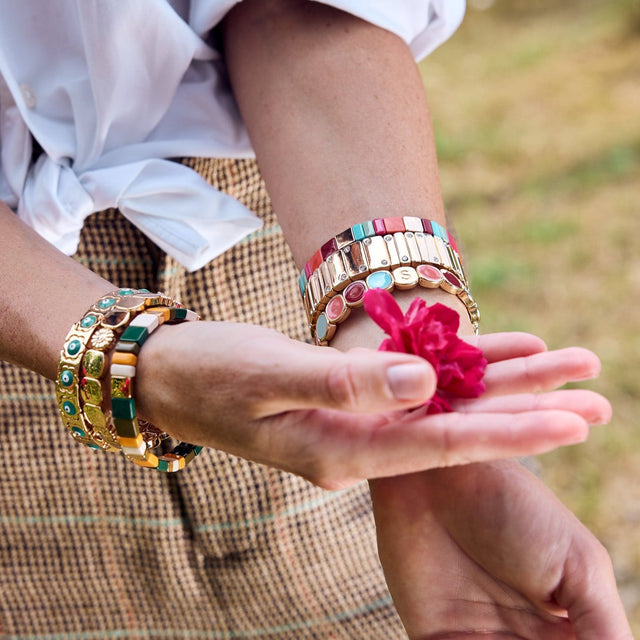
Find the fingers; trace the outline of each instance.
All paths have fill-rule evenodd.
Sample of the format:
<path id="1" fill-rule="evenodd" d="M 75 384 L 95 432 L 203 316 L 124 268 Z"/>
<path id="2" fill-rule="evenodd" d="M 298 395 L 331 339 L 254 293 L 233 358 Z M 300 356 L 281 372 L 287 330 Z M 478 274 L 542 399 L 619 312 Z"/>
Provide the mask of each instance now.
<path id="1" fill-rule="evenodd" d="M 373 412 L 418 406 L 432 397 L 436 382 L 430 367 L 424 360 L 405 354 L 381 353 L 366 349 L 357 349 L 344 353 L 331 349 L 320 349 L 291 341 L 291 351 L 279 351 L 279 357 L 292 365 L 282 368 L 284 376 L 281 380 L 272 380 L 281 390 L 280 396 L 289 402 L 288 408 L 337 408 L 349 411 Z M 511 394 L 532 393 L 553 389 L 571 381 L 590 379 L 597 376 L 600 370 L 600 361 L 592 352 L 577 347 L 547 352 L 544 342 L 535 336 L 524 333 L 501 333 L 478 337 L 477 343 L 489 361 L 484 379 L 487 389 L 483 397 Z M 608 409 L 601 403 L 587 419 L 605 422 Z"/>
<path id="2" fill-rule="evenodd" d="M 304 431 L 289 423 L 284 430 L 303 434 L 303 440 L 277 438 L 278 457 L 284 460 L 295 460 L 299 473 L 314 483 L 329 489 L 338 489 L 361 480 L 400 475 L 430 469 L 540 453 L 565 445 L 584 441 L 588 434 L 588 425 L 582 417 L 568 411 L 544 410 L 514 414 L 484 413 L 463 414 L 453 413 L 425 416 L 406 414 L 391 417 L 352 415 L 341 412 L 313 411 L 304 413 L 300 419 L 304 424 Z M 266 431 L 273 433 L 279 426 L 272 424 Z M 294 416 L 288 415 L 285 420 L 291 420 Z"/>
<path id="3" fill-rule="evenodd" d="M 530 411 L 559 410 L 569 411 L 580 416 L 590 425 L 606 424 L 610 421 L 612 412 L 611 406 L 608 400 L 599 394 L 591 391 L 578 389 L 549 392 L 541 394 L 533 394 L 533 393 L 483 397 L 472 400 L 462 400 L 452 403 L 454 410 L 463 413 L 518 413 Z"/>
<path id="4" fill-rule="evenodd" d="M 599 374 L 601 365 L 596 355 L 585 349 L 573 347 L 549 352 L 536 353 L 532 355 L 494 362 L 488 366 L 484 378 L 486 389 L 485 395 L 489 396 L 527 392 L 536 392 L 554 389 L 570 381 L 577 381 L 591 379 Z"/>
<path id="5" fill-rule="evenodd" d="M 502 332 L 477 336 L 473 336 L 465 337 L 465 339 L 482 350 L 486 359 L 490 363 L 519 357 L 523 357 L 546 351 L 547 349 L 546 345 L 542 339 L 534 335 L 522 332 Z"/>
<path id="6" fill-rule="evenodd" d="M 395 448 L 402 447 L 406 449 L 403 460 L 398 452 L 396 467 L 390 475 L 421 470 L 429 467 L 424 464 L 428 455 L 431 459 L 429 463 L 431 468 L 448 466 L 546 452 L 558 446 L 584 441 L 588 435 L 588 425 L 582 417 L 568 411 L 546 410 L 542 411 L 527 411 L 513 415 L 492 413 L 463 415 L 454 413 L 436 415 L 406 426 L 379 429 L 372 438 L 371 447 L 376 447 L 391 460 Z M 399 468 L 410 461 L 416 464 L 416 468 L 407 470 Z"/>

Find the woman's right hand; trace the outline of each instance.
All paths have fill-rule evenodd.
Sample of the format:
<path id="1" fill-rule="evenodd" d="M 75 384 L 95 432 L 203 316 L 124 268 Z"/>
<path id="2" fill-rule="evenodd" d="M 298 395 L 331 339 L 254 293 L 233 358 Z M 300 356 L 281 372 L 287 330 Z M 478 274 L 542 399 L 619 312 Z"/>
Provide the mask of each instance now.
<path id="1" fill-rule="evenodd" d="M 487 640 L 632 640 L 632 634 L 617 590 L 611 561 L 604 547 L 552 493 L 517 461 L 504 460 L 376 480 L 371 486 L 380 557 L 394 602 L 411 639 Z"/>
<path id="2" fill-rule="evenodd" d="M 594 377 L 599 371 L 599 360 L 590 351 L 575 348 L 548 352 L 540 339 L 524 333 L 491 334 L 477 339 L 489 362 L 485 376 L 488 398 L 464 403 L 453 413 L 427 416 L 419 407 L 435 393 L 435 372 L 427 362 L 415 356 L 360 348 L 344 352 L 294 341 L 274 331 L 252 325 L 220 322 L 200 322 L 160 327 L 142 348 L 137 368 L 136 395 L 139 414 L 180 440 L 215 448 L 300 475 L 323 488 L 340 489 L 362 480 L 404 474 L 434 468 L 538 453 L 586 439 L 589 424 L 606 422 L 611 414 L 608 402 L 596 393 L 582 389 L 539 395 L 569 381 Z"/>

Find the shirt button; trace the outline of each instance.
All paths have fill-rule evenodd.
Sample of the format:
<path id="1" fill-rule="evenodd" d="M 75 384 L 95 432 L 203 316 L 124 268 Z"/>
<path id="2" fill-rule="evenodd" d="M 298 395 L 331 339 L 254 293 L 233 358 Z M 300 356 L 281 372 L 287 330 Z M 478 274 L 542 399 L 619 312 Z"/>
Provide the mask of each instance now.
<path id="1" fill-rule="evenodd" d="M 34 92 L 31 87 L 26 84 L 21 84 L 20 89 L 26 107 L 30 109 L 35 108 L 36 104 L 36 97 Z"/>

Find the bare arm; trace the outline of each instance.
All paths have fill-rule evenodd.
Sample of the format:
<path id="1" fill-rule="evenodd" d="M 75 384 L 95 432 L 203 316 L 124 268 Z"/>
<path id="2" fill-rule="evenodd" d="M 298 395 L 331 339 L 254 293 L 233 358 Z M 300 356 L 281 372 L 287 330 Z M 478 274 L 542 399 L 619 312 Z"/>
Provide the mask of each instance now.
<path id="1" fill-rule="evenodd" d="M 59 251 L 21 221 L 5 204 L 0 202 L 0 345 L 0 358 L 54 379 L 61 347 L 71 326 L 97 298 L 115 287 Z"/>
<path id="2" fill-rule="evenodd" d="M 391 215 L 413 215 L 445 222 L 434 144 L 424 89 L 415 63 L 406 44 L 394 34 L 322 4 L 303 0 L 246 0 L 236 6 L 225 19 L 225 53 L 234 91 L 249 131 L 273 204 L 300 266 L 331 235 L 363 220 Z"/>
<path id="3" fill-rule="evenodd" d="M 299 266 L 330 236 L 362 220 L 393 215 L 416 215 L 445 223 L 435 152 L 424 90 L 408 48 L 395 36 L 328 7 L 303 0 L 243 0 L 226 18 L 225 49 L 233 87 L 252 139 L 273 202 Z M 507 622 L 499 586 L 492 592 L 493 580 L 500 585 L 501 566 L 492 561 L 501 552 L 489 542 L 477 550 L 477 560 L 484 572 L 468 566 L 456 576 L 461 561 L 454 551 L 447 559 L 446 535 L 439 540 L 435 533 L 455 513 L 448 535 L 455 537 L 481 521 L 486 530 L 500 504 L 497 499 L 478 500 L 474 491 L 477 482 L 469 466 L 380 479 L 372 483 L 383 564 L 406 628 L 414 638 L 466 637 L 472 632 L 493 637 L 551 638 L 582 638 L 631 638 L 606 555 L 600 554 L 593 579 L 611 606 L 601 608 L 579 570 L 566 571 L 558 581 L 568 586 L 552 606 L 517 606 Z M 549 543 L 544 531 L 535 531 L 530 546 L 518 544 L 530 523 L 530 514 L 511 509 L 505 526 L 516 532 L 504 563 L 522 568 L 511 579 L 510 605 L 529 602 L 531 592 L 546 597 L 553 586 L 532 569 L 538 557 L 530 549 L 545 549 Z M 533 479 L 525 476 L 520 487 L 504 489 L 503 501 L 516 503 L 526 494 L 530 504 L 547 506 L 549 517 L 569 540 L 586 540 L 581 560 L 597 553 L 597 541 Z M 333 344 L 343 349 L 355 345 L 376 347 L 381 336 L 362 314 L 342 326 Z M 470 497 L 463 510 L 456 509 L 456 500 L 446 500 L 435 508 L 428 496 L 444 492 L 458 475 L 464 476 L 458 496 Z M 451 296 L 437 292 L 411 291 L 400 296 L 404 305 L 418 293 L 463 310 Z M 556 563 L 566 570 L 572 558 L 560 551 Z M 434 564 L 442 573 L 435 581 L 426 569 Z M 475 618 L 474 600 L 482 601 L 482 615 Z M 518 376 L 506 375 L 505 385 L 514 385 Z M 522 344 L 510 353 L 514 363 Z M 533 405 L 541 406 L 535 396 L 527 396 Z M 560 617 L 550 622 L 550 610 Z"/>
<path id="4" fill-rule="evenodd" d="M 234 8 L 225 20 L 225 53 L 234 91 L 249 132 L 278 217 L 299 267 L 331 236 L 357 223 L 379 217 L 410 215 L 431 219 L 446 227 L 431 121 L 424 88 L 415 63 L 407 45 L 394 34 L 320 3 L 296 0 L 245 0 Z M 363 314 L 354 314 L 337 334 L 331 345 L 344 350 L 353 346 L 376 347 L 383 335 Z M 405 309 L 416 295 L 454 307 L 460 314 L 465 333 L 471 330 L 462 302 L 442 291 L 421 289 L 394 294 Z"/>

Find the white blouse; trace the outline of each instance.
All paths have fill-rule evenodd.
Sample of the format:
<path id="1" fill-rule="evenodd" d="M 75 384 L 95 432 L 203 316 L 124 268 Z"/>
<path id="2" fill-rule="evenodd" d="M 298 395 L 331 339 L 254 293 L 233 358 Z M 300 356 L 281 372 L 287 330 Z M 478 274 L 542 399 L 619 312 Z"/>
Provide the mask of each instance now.
<path id="1" fill-rule="evenodd" d="M 238 0 L 54 0 L 0 0 L 0 198 L 44 237 L 70 256 L 75 252 L 84 219 L 93 212 L 115 206 L 158 245 L 190 270 L 196 270 L 259 227 L 261 222 L 238 201 L 213 189 L 193 170 L 166 159 L 189 156 L 212 157 L 250 157 L 254 154 L 228 84 L 219 53 L 206 41 L 209 32 Z M 465 0 L 321 0 L 393 32 L 407 42 L 417 60 L 427 55 L 456 31 L 464 15 Z M 32 135 L 45 152 L 32 162 Z"/>

